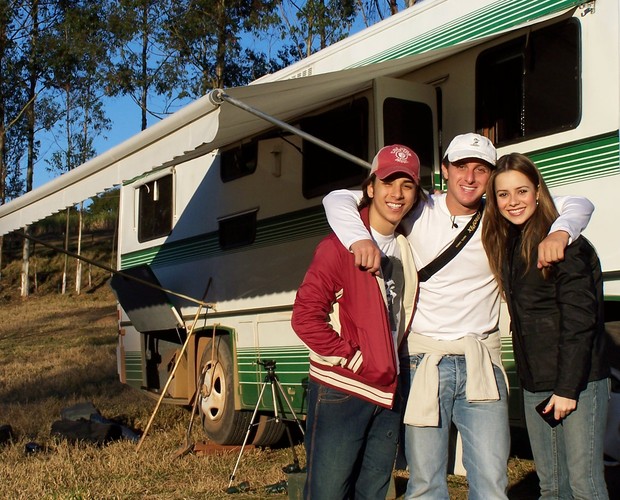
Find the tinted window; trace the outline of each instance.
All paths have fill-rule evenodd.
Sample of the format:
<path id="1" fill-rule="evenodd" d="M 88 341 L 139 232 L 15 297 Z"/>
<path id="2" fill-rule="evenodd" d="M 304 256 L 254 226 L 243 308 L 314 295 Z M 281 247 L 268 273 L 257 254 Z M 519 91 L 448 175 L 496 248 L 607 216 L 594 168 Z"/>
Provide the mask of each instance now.
<path id="1" fill-rule="evenodd" d="M 219 243 L 221 248 L 226 250 L 246 245 L 250 245 L 254 242 L 256 235 L 256 219 L 257 211 L 253 211 L 219 220 Z"/>
<path id="2" fill-rule="evenodd" d="M 533 32 L 481 53 L 477 61 L 476 76 L 476 127 L 478 131 L 488 136 L 497 144 L 553 133 L 576 127 L 580 118 L 580 67 L 579 63 L 580 43 L 579 25 L 577 21 L 571 19 Z"/>
<path id="3" fill-rule="evenodd" d="M 146 241 L 168 235 L 172 229 L 173 213 L 173 188 L 172 175 L 168 175 L 140 186 L 139 191 L 138 239 L 141 242 Z"/>
<path id="4" fill-rule="evenodd" d="M 358 98 L 347 104 L 331 110 L 325 113 L 303 119 L 299 125 L 302 130 L 368 162 L 368 110 L 369 106 L 366 98 Z M 368 174 L 368 170 L 320 147 L 304 139 L 303 144 L 303 195 L 308 198 L 324 195 L 335 189 L 355 186 L 359 186 Z"/>
<path id="5" fill-rule="evenodd" d="M 251 174 L 256 170 L 258 150 L 258 141 L 251 142 L 223 151 L 220 158 L 220 174 L 222 182 L 227 182 Z"/>

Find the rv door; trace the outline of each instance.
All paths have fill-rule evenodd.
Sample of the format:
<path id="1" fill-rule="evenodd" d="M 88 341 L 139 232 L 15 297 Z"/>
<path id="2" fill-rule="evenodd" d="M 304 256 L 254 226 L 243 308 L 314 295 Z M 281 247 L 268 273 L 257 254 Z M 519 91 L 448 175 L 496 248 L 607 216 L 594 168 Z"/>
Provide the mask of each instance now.
<path id="1" fill-rule="evenodd" d="M 375 129 L 376 133 L 375 142 L 377 150 L 385 145 L 394 144 L 402 144 L 410 147 L 418 154 L 421 164 L 421 181 L 424 188 L 429 189 L 435 185 L 436 178 L 433 174 L 439 172 L 439 167 L 437 111 L 437 101 L 436 92 L 433 86 L 392 78 L 382 77 L 374 80 L 374 104 L 376 125 Z"/>

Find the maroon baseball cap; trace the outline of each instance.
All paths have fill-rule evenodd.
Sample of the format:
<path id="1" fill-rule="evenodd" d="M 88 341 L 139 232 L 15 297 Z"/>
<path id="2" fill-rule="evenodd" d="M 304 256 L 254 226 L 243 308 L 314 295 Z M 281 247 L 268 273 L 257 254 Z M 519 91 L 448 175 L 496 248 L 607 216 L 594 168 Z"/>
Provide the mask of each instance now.
<path id="1" fill-rule="evenodd" d="M 375 174 L 378 179 L 383 180 L 389 176 L 399 172 L 409 177 L 417 183 L 419 183 L 420 162 L 416 153 L 405 145 L 394 144 L 381 148 L 372 161 L 371 174 Z"/>

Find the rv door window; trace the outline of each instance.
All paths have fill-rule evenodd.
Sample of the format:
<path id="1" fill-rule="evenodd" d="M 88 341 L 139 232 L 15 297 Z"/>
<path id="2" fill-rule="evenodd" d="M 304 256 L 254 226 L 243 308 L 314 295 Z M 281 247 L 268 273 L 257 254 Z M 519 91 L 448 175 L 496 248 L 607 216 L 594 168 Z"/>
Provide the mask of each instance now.
<path id="1" fill-rule="evenodd" d="M 570 19 L 532 32 L 482 52 L 478 57 L 476 71 L 476 127 L 478 131 L 488 136 L 498 145 L 575 128 L 580 121 L 580 33 L 578 21 Z"/>
<path id="2" fill-rule="evenodd" d="M 347 104 L 330 110 L 324 113 L 302 119 L 299 127 L 304 131 L 364 160 L 368 160 L 369 122 L 369 104 L 367 98 L 357 98 Z M 305 198 L 310 198 L 324 195 L 335 189 L 359 186 L 369 173 L 366 169 L 320 147 L 304 139 L 303 144 L 303 170 L 302 191 Z"/>
<path id="3" fill-rule="evenodd" d="M 147 241 L 168 235 L 172 229 L 173 213 L 173 184 L 172 175 L 170 174 L 142 185 L 138 189 L 139 193 L 138 224 L 138 241 L 141 242 Z"/>
<path id="4" fill-rule="evenodd" d="M 422 186 L 427 189 L 432 188 L 432 167 L 434 163 L 434 154 L 433 121 L 432 110 L 426 103 L 392 97 L 384 99 L 383 106 L 383 144 L 401 144 L 411 147 L 419 157 L 421 165 L 420 177 Z"/>

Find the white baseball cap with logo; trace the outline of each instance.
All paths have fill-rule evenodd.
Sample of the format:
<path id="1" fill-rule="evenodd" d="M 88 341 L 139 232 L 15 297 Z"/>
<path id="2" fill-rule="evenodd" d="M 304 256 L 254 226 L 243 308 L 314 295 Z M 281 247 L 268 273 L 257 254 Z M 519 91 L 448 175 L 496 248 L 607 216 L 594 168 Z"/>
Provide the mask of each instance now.
<path id="1" fill-rule="evenodd" d="M 451 163 L 455 163 L 468 158 L 475 158 L 480 159 L 494 167 L 497 159 L 497 153 L 496 149 L 488 138 L 478 134 L 472 133 L 467 133 L 455 136 L 448 146 L 444 156 Z"/>

